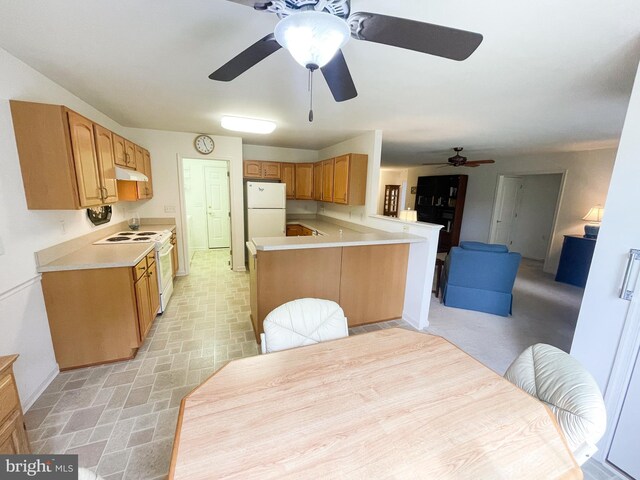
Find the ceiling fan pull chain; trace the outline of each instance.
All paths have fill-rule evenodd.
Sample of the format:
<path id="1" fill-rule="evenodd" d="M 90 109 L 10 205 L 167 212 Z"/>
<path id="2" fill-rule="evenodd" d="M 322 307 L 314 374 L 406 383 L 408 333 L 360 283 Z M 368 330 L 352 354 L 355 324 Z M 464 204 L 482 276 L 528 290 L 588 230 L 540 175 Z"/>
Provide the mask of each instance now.
<path id="1" fill-rule="evenodd" d="M 308 87 L 310 94 L 310 103 L 309 118 L 309 122 L 313 122 L 314 117 L 313 110 L 313 74 L 314 70 L 311 68 L 309 68 L 309 78 Z"/>

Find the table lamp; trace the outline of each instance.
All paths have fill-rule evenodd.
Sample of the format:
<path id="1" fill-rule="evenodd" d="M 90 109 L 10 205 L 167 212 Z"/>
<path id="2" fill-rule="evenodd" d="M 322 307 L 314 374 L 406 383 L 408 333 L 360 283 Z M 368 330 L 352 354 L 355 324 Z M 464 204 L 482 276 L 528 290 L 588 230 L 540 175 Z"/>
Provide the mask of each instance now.
<path id="1" fill-rule="evenodd" d="M 417 222 L 417 211 L 409 209 L 403 210 L 399 212 L 399 219 L 404 221 L 411 222 Z"/>
<path id="2" fill-rule="evenodd" d="M 585 233 L 583 237 L 588 238 L 596 239 L 598 235 L 599 230 L 601 221 L 604 214 L 604 209 L 601 205 L 597 205 L 589 210 L 589 211 L 582 219 L 590 223 L 585 225 L 584 229 Z"/>

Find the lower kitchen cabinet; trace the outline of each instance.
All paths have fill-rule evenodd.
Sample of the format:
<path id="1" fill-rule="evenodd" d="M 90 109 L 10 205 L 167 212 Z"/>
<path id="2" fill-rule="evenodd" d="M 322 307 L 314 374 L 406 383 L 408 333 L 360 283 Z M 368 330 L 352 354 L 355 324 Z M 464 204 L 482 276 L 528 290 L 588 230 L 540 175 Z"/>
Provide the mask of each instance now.
<path id="1" fill-rule="evenodd" d="M 10 455 L 21 454 L 31 454 L 20 401 L 12 368 L 13 364 L 19 355 L 10 355 L 8 356 L 0 356 L 0 454 Z"/>
<path id="2" fill-rule="evenodd" d="M 159 296 L 154 252 L 152 252 L 134 267 L 126 267 L 46 272 L 42 274 L 42 284 L 48 318 L 56 359 L 61 370 L 70 369 L 133 358 L 143 342 L 159 309 Z"/>
<path id="3" fill-rule="evenodd" d="M 250 279 L 251 318 L 257 342 L 260 342 L 263 321 L 267 314 L 277 307 L 289 301 L 307 297 L 333 300 L 343 308 L 350 327 L 401 318 L 403 313 L 409 250 L 409 244 L 392 244 L 271 251 L 260 251 L 249 259 Z"/>

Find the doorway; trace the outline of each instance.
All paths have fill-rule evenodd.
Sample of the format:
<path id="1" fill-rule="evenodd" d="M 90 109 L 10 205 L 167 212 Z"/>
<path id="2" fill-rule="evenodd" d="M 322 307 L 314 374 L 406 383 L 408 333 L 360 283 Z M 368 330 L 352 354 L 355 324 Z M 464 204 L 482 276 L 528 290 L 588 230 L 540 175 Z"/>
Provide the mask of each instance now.
<path id="1" fill-rule="evenodd" d="M 546 261 L 549 255 L 564 178 L 563 172 L 546 174 L 500 175 L 498 185 L 490 236 L 490 243 L 506 244 L 512 251 L 520 253 L 525 258 L 541 261 Z"/>
<path id="2" fill-rule="evenodd" d="M 184 195 L 187 226 L 189 259 L 198 251 L 213 249 L 229 249 L 231 244 L 230 225 L 230 203 L 228 161 L 183 158 Z"/>

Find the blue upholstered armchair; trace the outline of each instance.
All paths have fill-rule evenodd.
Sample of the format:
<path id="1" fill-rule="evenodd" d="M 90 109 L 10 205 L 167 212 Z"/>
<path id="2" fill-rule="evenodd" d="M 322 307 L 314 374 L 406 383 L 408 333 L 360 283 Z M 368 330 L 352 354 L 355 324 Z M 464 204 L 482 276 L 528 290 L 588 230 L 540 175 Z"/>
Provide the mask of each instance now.
<path id="1" fill-rule="evenodd" d="M 505 245 L 487 244 L 476 242 L 461 242 L 459 247 L 453 247 L 446 259 L 443 271 L 442 286 L 443 291 L 442 300 L 446 306 L 454 307 L 485 312 L 503 316 L 508 316 L 512 311 L 512 291 L 521 258 L 520 253 L 510 253 Z"/>

